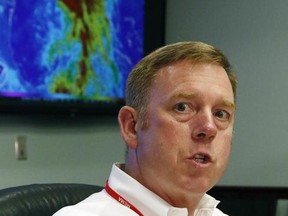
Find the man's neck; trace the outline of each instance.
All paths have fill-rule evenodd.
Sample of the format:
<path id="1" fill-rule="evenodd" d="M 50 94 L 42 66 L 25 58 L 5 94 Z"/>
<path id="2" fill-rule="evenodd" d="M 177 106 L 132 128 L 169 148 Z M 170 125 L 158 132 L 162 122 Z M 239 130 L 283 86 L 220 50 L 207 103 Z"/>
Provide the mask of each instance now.
<path id="1" fill-rule="evenodd" d="M 164 200 L 169 204 L 174 207 L 181 208 L 187 208 L 188 212 L 188 216 L 193 216 L 196 209 L 198 205 L 204 194 L 202 193 L 193 194 L 189 193 L 188 194 L 186 190 L 181 191 L 178 189 L 167 185 L 166 187 L 164 183 L 160 181 L 158 185 L 156 181 L 150 182 L 152 181 L 146 181 L 137 174 L 137 172 L 133 172 L 133 169 L 130 169 L 129 164 L 127 165 L 121 165 L 120 169 L 121 169 L 126 173 L 136 180 L 145 187 L 157 195 Z M 169 188 L 166 191 L 165 188 Z"/>

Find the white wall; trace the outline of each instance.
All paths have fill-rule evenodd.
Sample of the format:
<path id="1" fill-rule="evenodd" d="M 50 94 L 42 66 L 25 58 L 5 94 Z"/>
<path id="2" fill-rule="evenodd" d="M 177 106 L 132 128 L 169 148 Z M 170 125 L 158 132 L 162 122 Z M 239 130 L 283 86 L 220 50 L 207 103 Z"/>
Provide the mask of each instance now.
<path id="1" fill-rule="evenodd" d="M 188 0 L 168 0 L 167 25 L 167 43 L 175 42 L 181 40 L 198 40 L 206 42 L 221 48 L 228 56 L 238 75 L 239 82 L 238 95 L 238 106 L 233 147 L 230 164 L 225 176 L 219 184 L 232 185 L 288 186 L 288 107 L 288 8 L 288 1 L 278 0 L 246 0 L 242 1 L 232 0 L 216 0 L 212 1 Z"/>
<path id="2" fill-rule="evenodd" d="M 32 119 L 0 116 L 0 189 L 7 187 L 35 183 L 57 183 L 66 182 L 95 184 L 104 185 L 105 181 L 109 174 L 112 163 L 116 161 L 124 161 L 125 146 L 122 140 L 118 129 L 116 117 L 106 118 L 99 118 L 82 120 L 76 119 L 66 119 L 54 117 L 50 118 L 40 118 Z M 27 141 L 28 159 L 21 161 L 16 160 L 14 146 L 15 138 L 18 134 L 27 136 Z"/>

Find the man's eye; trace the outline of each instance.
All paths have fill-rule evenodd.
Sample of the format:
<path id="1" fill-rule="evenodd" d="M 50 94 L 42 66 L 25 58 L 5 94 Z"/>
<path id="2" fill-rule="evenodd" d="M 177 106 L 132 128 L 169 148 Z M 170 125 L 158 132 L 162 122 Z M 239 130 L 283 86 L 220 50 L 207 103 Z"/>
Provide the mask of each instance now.
<path id="1" fill-rule="evenodd" d="M 175 108 L 177 111 L 181 111 L 181 112 L 185 111 L 189 108 L 188 104 L 184 103 L 180 103 L 176 104 Z"/>
<path id="2" fill-rule="evenodd" d="M 223 110 L 220 110 L 216 111 L 214 115 L 218 118 L 224 120 L 228 120 L 230 117 L 230 115 L 227 111 Z"/>

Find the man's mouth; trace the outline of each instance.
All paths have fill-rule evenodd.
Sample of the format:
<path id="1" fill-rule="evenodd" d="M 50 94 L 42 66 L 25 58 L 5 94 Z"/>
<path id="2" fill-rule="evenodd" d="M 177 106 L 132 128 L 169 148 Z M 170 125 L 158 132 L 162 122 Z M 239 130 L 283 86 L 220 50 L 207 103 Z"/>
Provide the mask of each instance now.
<path id="1" fill-rule="evenodd" d="M 210 162 L 210 157 L 208 155 L 202 154 L 196 154 L 193 158 L 194 161 L 201 164 L 205 164 L 209 162 Z"/>

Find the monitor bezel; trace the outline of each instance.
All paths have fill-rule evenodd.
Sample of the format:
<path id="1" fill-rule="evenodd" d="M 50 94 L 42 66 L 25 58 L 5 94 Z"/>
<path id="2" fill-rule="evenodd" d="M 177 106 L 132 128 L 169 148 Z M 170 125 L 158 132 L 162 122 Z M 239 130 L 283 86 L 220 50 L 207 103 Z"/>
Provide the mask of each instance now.
<path id="1" fill-rule="evenodd" d="M 124 98 L 113 101 L 99 101 L 95 102 L 79 101 L 55 101 L 33 100 L 24 100 L 20 98 L 16 98 L 0 97 L 0 113 L 4 114 L 23 115 L 31 115 L 39 114 L 43 115 L 51 114 L 55 115 L 76 116 L 76 115 L 81 116 L 89 116 L 116 115 L 121 107 L 125 104 Z M 165 26 L 166 4 L 166 0 L 145 0 L 144 25 L 144 56 L 163 45 L 164 45 L 165 41 Z"/>

